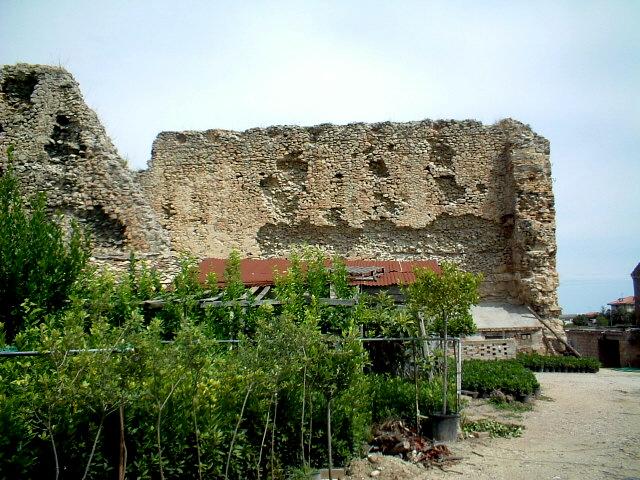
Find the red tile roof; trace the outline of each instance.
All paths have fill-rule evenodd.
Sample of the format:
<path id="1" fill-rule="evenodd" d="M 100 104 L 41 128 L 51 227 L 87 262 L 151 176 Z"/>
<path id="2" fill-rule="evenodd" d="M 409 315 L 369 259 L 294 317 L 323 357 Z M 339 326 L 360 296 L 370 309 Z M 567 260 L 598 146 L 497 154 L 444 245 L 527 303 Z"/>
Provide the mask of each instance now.
<path id="1" fill-rule="evenodd" d="M 440 268 L 436 262 L 431 260 L 416 261 L 362 260 L 344 260 L 349 272 L 351 285 L 386 286 L 412 283 L 415 279 L 414 268 L 426 268 L 440 273 Z M 246 286 L 257 286 L 274 285 L 275 274 L 285 274 L 290 265 L 289 259 L 242 259 L 240 263 L 241 279 Z M 208 258 L 201 261 L 199 268 L 199 278 L 201 282 L 205 281 L 208 274 L 212 272 L 216 274 L 219 285 L 225 285 L 224 272 L 226 264 L 226 259 Z"/>
<path id="2" fill-rule="evenodd" d="M 627 297 L 623 297 L 609 303 L 607 304 L 612 306 L 625 305 L 634 305 L 635 301 L 635 297 L 633 296 L 629 296 Z"/>

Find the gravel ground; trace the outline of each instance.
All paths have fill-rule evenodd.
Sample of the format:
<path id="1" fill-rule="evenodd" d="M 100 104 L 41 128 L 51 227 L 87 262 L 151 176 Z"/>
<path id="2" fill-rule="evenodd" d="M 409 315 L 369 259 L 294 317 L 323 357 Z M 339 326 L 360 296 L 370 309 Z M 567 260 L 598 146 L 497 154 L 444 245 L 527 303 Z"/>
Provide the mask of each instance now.
<path id="1" fill-rule="evenodd" d="M 379 471 L 377 478 L 381 480 L 438 479 L 443 478 L 509 480 L 521 479 L 550 480 L 640 479 L 640 372 L 624 372 L 605 369 L 596 374 L 536 373 L 542 387 L 542 399 L 537 401 L 533 410 L 519 415 L 509 421 L 524 424 L 526 428 L 522 437 L 509 439 L 469 439 L 452 445 L 453 453 L 464 457 L 460 463 L 448 467 L 446 473 L 436 468 L 429 470 L 402 462 L 395 458 L 387 458 L 374 465 L 365 459 L 353 463 L 351 480 L 367 479 L 375 468 Z M 473 416 L 490 412 L 482 406 L 468 412 Z"/>

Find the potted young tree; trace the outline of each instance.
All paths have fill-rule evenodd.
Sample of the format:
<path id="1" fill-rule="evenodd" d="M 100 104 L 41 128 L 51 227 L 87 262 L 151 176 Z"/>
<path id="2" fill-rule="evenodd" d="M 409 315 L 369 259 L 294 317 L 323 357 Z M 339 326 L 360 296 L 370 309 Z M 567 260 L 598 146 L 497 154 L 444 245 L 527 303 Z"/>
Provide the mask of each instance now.
<path id="1" fill-rule="evenodd" d="M 448 398 L 449 392 L 449 371 L 448 344 L 451 336 L 456 337 L 473 333 L 475 327 L 470 311 L 471 306 L 477 304 L 479 300 L 478 288 L 483 276 L 463 271 L 454 264 L 443 261 L 440 272 L 419 268 L 415 270 L 416 281 L 406 287 L 405 291 L 410 311 L 423 322 L 422 335 L 429 333 L 438 335 L 443 339 L 442 406 L 439 411 L 430 412 L 433 438 L 438 441 L 454 441 L 457 437 L 459 426 L 459 415 L 457 402 L 453 406 Z"/>

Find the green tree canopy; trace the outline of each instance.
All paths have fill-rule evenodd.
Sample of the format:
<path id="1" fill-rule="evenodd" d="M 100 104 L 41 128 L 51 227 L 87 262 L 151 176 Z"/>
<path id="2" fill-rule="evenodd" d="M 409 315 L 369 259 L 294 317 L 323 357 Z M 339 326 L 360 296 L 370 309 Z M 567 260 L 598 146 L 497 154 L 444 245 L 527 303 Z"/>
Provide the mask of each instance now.
<path id="1" fill-rule="evenodd" d="M 421 317 L 425 320 L 427 332 L 443 335 L 446 321 L 449 335 L 455 336 L 466 335 L 475 332 L 475 326 L 470 311 L 471 306 L 477 304 L 479 300 L 478 289 L 483 276 L 464 271 L 454 264 L 443 261 L 441 265 L 441 274 L 428 269 L 417 268 L 415 271 L 416 279 L 414 283 L 407 285 L 404 289 L 409 309 L 416 316 Z"/>

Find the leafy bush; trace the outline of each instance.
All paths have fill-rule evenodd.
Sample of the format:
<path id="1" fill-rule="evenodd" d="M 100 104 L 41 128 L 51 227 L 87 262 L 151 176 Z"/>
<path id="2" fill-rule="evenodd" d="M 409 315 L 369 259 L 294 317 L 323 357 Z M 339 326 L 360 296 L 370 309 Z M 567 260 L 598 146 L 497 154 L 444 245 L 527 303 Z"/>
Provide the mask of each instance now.
<path id="1" fill-rule="evenodd" d="M 535 353 L 528 354 L 519 354 L 517 358 L 518 362 L 528 369 L 535 371 L 579 372 L 585 372 L 594 373 L 598 371 L 601 366 L 599 360 L 591 357 L 586 357 L 552 356 L 545 356 Z"/>
<path id="2" fill-rule="evenodd" d="M 590 320 L 586 315 L 580 314 L 579 314 L 572 319 L 572 324 L 576 326 L 587 326 L 590 324 Z"/>
<path id="3" fill-rule="evenodd" d="M 4 338 L 10 344 L 18 332 L 24 327 L 25 319 L 35 319 L 54 312 L 64 306 L 75 281 L 84 267 L 89 255 L 89 243 L 87 238 L 76 224 L 72 224 L 71 231 L 68 236 L 59 223 L 49 217 L 44 195 L 40 194 L 25 203 L 12 164 L 12 149 L 8 149 L 8 164 L 0 176 L 0 321 L 4 326 Z"/>
<path id="4" fill-rule="evenodd" d="M 22 312 L 28 319 L 13 337 L 13 347 L 42 353 L 34 357 L 0 358 L 0 478 L 110 478 L 122 473 L 130 478 L 283 478 L 290 467 L 327 465 L 327 414 L 330 408 L 334 462 L 347 462 L 368 439 L 373 418 L 382 415 L 414 416 L 412 383 L 381 377 L 367 378 L 368 356 L 359 339 L 359 326 L 374 316 L 366 302 L 353 308 L 321 304 L 317 299 L 328 294 L 327 281 L 339 296 L 352 296 L 344 268 L 337 260 L 330 271 L 319 253 L 307 250 L 292 261 L 292 269 L 279 279 L 274 292 L 283 305 L 240 306 L 200 308 L 199 299 L 217 292 L 215 278 L 204 285 L 197 283 L 195 261 L 186 257 L 171 287 L 161 288 L 157 273 L 132 257 L 130 271 L 119 277 L 85 267 L 65 292 L 61 308 L 34 306 L 23 301 Z M 227 266 L 224 300 L 252 299 L 238 278 L 238 256 L 232 256 Z M 443 382 L 421 382 L 419 395 L 422 412 L 442 410 Z M 448 405 L 456 404 L 451 370 Z M 149 299 L 165 301 L 165 309 L 150 308 Z M 233 343 L 218 342 L 229 337 L 238 341 Z M 402 403 L 394 405 L 402 392 Z"/>
<path id="5" fill-rule="evenodd" d="M 371 398 L 371 410 L 374 423 L 380 423 L 388 419 L 398 418 L 411 423 L 415 423 L 416 405 L 416 389 L 414 381 L 400 377 L 394 377 L 386 375 L 369 375 Z M 431 381 L 420 380 L 418 384 L 418 401 L 421 414 L 441 413 L 443 405 L 443 387 L 441 378 L 435 378 Z M 455 378 L 452 374 L 449 380 L 447 413 L 453 413 L 456 405 L 456 397 Z"/>
<path id="6" fill-rule="evenodd" d="M 407 307 L 417 316 L 422 316 L 426 322 L 427 331 L 443 336 L 446 330 L 448 335 L 455 336 L 467 335 L 475 332 L 476 328 L 470 312 L 471 306 L 477 304 L 479 300 L 478 288 L 483 278 L 481 274 L 476 275 L 462 270 L 453 263 L 443 262 L 441 266 L 441 272 L 437 273 L 431 270 L 418 268 L 415 271 L 415 281 L 404 288 L 404 292 L 407 298 Z"/>
<path id="7" fill-rule="evenodd" d="M 122 467 L 130 478 L 251 478 L 260 475 L 281 478 L 289 466 L 326 464 L 327 407 L 331 402 L 334 461 L 346 462 L 370 436 L 371 412 L 364 367 L 368 359 L 354 327 L 356 309 L 344 310 L 301 300 L 308 290 L 306 277 L 282 279 L 288 290 L 286 303 L 280 310 L 268 305 L 250 309 L 201 309 L 196 300 L 205 294 L 204 287 L 193 281 L 193 262 L 187 258 L 171 288 L 160 289 L 155 272 L 135 262 L 124 277 L 90 271 L 75 283 L 66 308 L 47 315 L 25 327 L 14 339 L 16 349 L 43 351 L 43 355 L 0 360 L 0 478 L 84 478 L 106 478 Z M 155 297 L 173 302 L 163 311 L 147 310 L 140 301 Z M 215 342 L 218 337 L 234 331 L 241 343 L 231 347 Z M 120 446 L 127 449 L 127 466 L 120 466 Z M 243 293 L 238 289 L 224 294 L 236 298 Z"/>
<path id="8" fill-rule="evenodd" d="M 466 390 L 474 391 L 478 392 L 482 395 L 486 395 L 495 390 L 499 390 L 506 394 L 510 394 L 520 397 L 533 394 L 539 388 L 539 384 L 532 372 L 524 367 L 517 360 L 497 360 L 493 361 L 477 360 L 467 360 L 463 362 L 462 381 L 462 388 Z"/>

